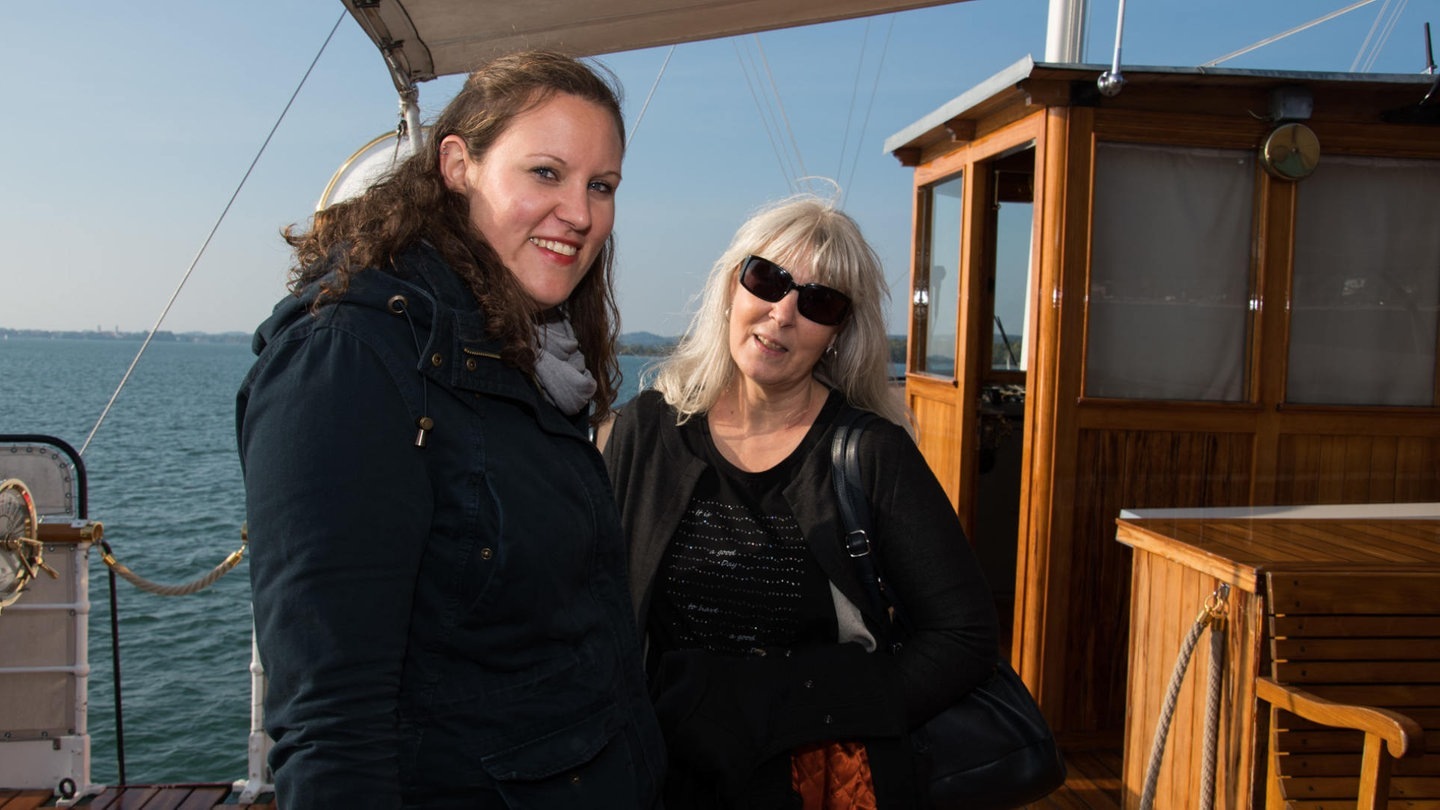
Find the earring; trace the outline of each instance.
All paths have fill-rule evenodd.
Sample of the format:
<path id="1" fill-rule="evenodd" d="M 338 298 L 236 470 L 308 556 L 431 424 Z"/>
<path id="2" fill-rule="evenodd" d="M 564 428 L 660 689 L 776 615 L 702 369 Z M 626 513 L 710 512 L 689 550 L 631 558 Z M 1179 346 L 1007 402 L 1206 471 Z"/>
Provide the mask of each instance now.
<path id="1" fill-rule="evenodd" d="M 838 350 L 835 341 L 831 343 L 824 352 L 826 359 L 833 360 L 838 357 Z"/>

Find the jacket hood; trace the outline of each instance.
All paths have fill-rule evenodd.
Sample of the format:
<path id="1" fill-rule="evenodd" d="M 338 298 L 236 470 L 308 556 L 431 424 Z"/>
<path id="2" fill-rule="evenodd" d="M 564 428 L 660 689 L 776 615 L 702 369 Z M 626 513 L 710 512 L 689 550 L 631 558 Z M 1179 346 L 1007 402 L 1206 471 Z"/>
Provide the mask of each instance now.
<path id="1" fill-rule="evenodd" d="M 424 379 L 446 389 L 506 397 L 533 411 L 545 429 L 585 433 L 588 408 L 570 418 L 545 404 L 533 370 L 517 368 L 502 361 L 503 340 L 486 334 L 486 317 L 468 286 L 428 243 L 420 243 L 401 252 L 387 268 L 368 268 L 352 275 L 344 294 L 321 303 L 318 310 L 311 311 L 324 280 L 313 282 L 298 294 L 284 298 L 255 332 L 251 347 L 256 355 L 287 339 L 293 331 L 336 324 L 369 324 L 358 328 L 367 331 L 381 323 L 394 322 L 404 336 L 395 356 L 409 358 L 409 366 Z"/>
<path id="2" fill-rule="evenodd" d="M 484 316 L 468 287 L 443 261 L 436 250 L 426 242 L 404 249 L 391 266 L 384 269 L 368 269 L 352 275 L 344 293 L 321 304 L 320 309 L 312 314 L 312 309 L 324 285 L 334 278 L 333 272 L 309 284 L 296 295 L 288 296 L 277 303 L 271 314 L 258 328 L 252 340 L 252 350 L 257 356 L 286 329 L 305 317 L 323 317 L 327 309 L 341 304 L 397 314 L 403 311 L 420 333 L 446 332 L 470 345 L 491 345 L 498 353 L 500 342 L 486 337 Z M 437 321 L 448 321 L 447 328 L 436 330 Z"/>

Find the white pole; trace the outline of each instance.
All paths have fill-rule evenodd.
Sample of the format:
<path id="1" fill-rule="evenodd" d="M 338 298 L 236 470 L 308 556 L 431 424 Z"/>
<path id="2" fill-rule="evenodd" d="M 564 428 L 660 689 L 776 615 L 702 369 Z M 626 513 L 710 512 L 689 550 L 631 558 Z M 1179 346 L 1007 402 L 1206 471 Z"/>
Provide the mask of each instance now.
<path id="1" fill-rule="evenodd" d="M 418 154 L 422 149 L 424 137 L 418 103 L 418 88 L 412 85 L 407 92 L 401 94 L 400 99 L 402 115 L 406 123 L 408 137 L 413 154 Z"/>
<path id="2" fill-rule="evenodd" d="M 1118 5 L 1115 41 L 1112 65 L 1111 69 L 1104 72 L 1097 80 L 1097 86 L 1102 95 L 1109 97 L 1113 97 L 1119 94 L 1125 83 L 1121 68 L 1122 45 L 1126 0 L 1119 0 Z"/>
<path id="3" fill-rule="evenodd" d="M 1084 49 L 1086 0 L 1050 0 L 1048 17 L 1046 45 L 1044 61 L 1055 63 L 1079 63 L 1084 61 Z"/>
<path id="4" fill-rule="evenodd" d="M 240 804 L 254 803 L 260 795 L 274 790 L 273 777 L 268 766 L 268 755 L 273 743 L 264 730 L 264 700 L 268 687 L 268 682 L 260 659 L 252 625 L 252 660 L 250 666 L 252 694 L 251 699 L 251 730 L 248 738 L 247 765 L 247 779 L 234 782 L 233 789 L 240 793 L 238 800 Z"/>

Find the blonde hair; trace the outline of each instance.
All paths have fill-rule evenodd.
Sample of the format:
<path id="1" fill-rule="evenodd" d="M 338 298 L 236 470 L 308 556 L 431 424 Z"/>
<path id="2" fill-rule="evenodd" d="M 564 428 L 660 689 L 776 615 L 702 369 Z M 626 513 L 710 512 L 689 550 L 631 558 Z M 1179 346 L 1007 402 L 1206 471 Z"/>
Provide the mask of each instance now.
<path id="1" fill-rule="evenodd" d="M 763 206 L 739 228 L 726 250 L 715 260 L 700 297 L 698 310 L 672 355 L 642 376 L 642 387 L 654 387 L 679 414 L 679 423 L 710 410 L 739 374 L 728 345 L 729 314 L 739 269 L 747 255 L 760 255 L 794 270 L 806 269 L 811 280 L 843 291 L 852 301 L 851 313 L 836 335 L 833 352 L 826 351 L 812 373 L 823 383 L 841 391 L 849 403 L 910 429 L 906 410 L 889 386 L 889 339 L 885 332 L 884 307 L 890 296 L 879 257 L 864 238 L 857 223 L 830 200 L 811 194 L 801 194 Z"/>

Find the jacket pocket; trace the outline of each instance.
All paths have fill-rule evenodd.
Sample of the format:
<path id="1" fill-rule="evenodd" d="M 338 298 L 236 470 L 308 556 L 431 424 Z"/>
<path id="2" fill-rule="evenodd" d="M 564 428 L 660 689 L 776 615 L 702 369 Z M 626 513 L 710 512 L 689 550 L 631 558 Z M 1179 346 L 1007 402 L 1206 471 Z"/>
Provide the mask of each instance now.
<path id="1" fill-rule="evenodd" d="M 654 803 L 655 783 L 637 751 L 635 742 L 613 707 L 608 707 L 549 735 L 483 758 L 481 765 L 495 781 L 495 786 L 509 807 L 519 810 L 538 810 L 542 808 L 646 808 Z"/>

